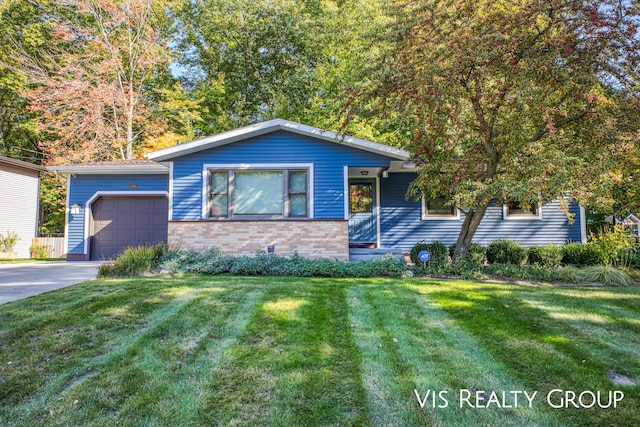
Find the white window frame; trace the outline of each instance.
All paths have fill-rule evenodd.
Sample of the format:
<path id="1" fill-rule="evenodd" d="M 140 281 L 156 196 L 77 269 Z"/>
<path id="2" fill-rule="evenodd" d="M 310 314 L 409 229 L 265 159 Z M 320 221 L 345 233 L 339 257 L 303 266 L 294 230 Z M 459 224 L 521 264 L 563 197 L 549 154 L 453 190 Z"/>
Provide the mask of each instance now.
<path id="1" fill-rule="evenodd" d="M 536 206 L 536 214 L 509 214 L 508 202 L 502 205 L 503 209 L 503 220 L 512 221 L 539 221 L 543 219 L 542 214 L 542 206 L 539 202 Z"/>
<path id="2" fill-rule="evenodd" d="M 427 200 L 423 195 L 421 202 L 421 210 L 422 208 L 421 218 L 422 220 L 431 221 L 454 220 L 452 221 L 460 220 L 460 209 L 454 207 L 453 214 L 447 215 L 439 214 L 435 214 L 429 215 L 427 205 Z"/>
<path id="3" fill-rule="evenodd" d="M 306 220 L 314 218 L 314 165 L 311 163 L 253 163 L 251 164 L 203 164 L 202 177 L 202 183 L 201 218 L 209 220 L 257 220 L 261 221 L 278 220 Z M 289 217 L 279 216 L 275 217 L 267 215 L 233 216 L 215 217 L 209 216 L 209 201 L 210 197 L 209 190 L 210 172 L 211 170 L 257 171 L 266 171 L 303 170 L 307 171 L 307 180 L 308 184 L 307 193 L 307 197 L 308 215 L 303 217 Z"/>

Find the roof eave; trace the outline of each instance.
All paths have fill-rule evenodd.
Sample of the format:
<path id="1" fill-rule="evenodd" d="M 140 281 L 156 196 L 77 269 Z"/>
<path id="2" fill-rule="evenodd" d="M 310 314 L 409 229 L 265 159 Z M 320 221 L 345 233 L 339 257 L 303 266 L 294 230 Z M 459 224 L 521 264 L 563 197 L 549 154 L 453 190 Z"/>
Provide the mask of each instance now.
<path id="1" fill-rule="evenodd" d="M 5 164 L 16 167 L 26 169 L 40 172 L 46 170 L 46 168 L 42 166 L 30 163 L 4 156 L 0 156 L 0 163 Z"/>
<path id="2" fill-rule="evenodd" d="M 167 166 L 159 164 L 157 165 L 131 166 L 60 166 L 51 166 L 46 169 L 59 174 L 132 174 L 138 175 L 145 174 L 168 174 L 169 170 Z"/>

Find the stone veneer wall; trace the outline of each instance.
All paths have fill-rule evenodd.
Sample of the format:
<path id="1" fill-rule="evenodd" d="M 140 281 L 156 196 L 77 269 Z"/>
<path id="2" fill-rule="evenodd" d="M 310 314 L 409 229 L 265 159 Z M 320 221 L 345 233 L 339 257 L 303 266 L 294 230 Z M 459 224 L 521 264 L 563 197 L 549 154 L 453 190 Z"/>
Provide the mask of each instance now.
<path id="1" fill-rule="evenodd" d="M 349 257 L 348 220 L 312 220 L 298 221 L 276 220 L 274 221 L 170 221 L 168 225 L 168 243 L 170 247 L 178 247 L 186 249 L 204 250 L 214 246 L 219 248 L 225 253 L 232 255 L 255 255 L 256 251 L 267 251 L 267 246 L 273 245 L 277 255 L 290 256 L 297 252 L 300 256 L 308 258 L 329 258 L 347 261 Z"/>

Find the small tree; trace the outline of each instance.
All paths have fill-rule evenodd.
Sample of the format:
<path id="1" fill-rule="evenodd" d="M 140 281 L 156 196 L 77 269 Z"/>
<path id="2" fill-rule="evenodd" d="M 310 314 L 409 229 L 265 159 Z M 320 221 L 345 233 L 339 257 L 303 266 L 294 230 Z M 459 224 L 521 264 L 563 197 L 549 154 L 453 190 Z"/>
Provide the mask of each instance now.
<path id="1" fill-rule="evenodd" d="M 15 246 L 20 239 L 17 233 L 9 230 L 6 234 L 0 233 L 0 252 L 13 252 Z"/>

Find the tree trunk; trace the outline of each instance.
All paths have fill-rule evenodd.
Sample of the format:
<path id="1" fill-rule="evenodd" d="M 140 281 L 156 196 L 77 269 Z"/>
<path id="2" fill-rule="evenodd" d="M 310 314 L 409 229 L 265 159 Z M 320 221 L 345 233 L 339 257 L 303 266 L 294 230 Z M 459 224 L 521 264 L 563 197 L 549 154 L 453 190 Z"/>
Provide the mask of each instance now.
<path id="1" fill-rule="evenodd" d="M 468 212 L 465 217 L 456 245 L 453 256 L 453 260 L 461 259 L 465 254 L 472 242 L 473 237 L 485 214 L 488 207 L 488 203 L 477 207 L 476 209 Z"/>

